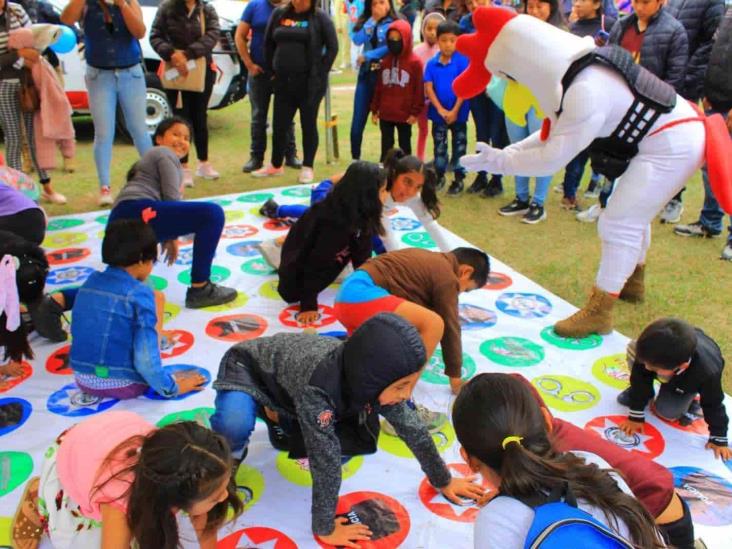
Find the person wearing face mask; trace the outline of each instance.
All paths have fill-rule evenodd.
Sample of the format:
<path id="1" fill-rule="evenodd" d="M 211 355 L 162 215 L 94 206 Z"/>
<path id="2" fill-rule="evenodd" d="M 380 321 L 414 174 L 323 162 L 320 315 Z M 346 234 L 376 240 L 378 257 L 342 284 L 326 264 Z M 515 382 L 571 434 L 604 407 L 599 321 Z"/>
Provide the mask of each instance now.
<path id="1" fill-rule="evenodd" d="M 381 135 L 381 152 L 380 161 L 383 162 L 388 152 L 394 145 L 394 129 L 398 132 L 399 146 L 405 152 L 411 155 L 411 142 L 412 126 L 416 123 L 424 104 L 423 67 L 420 58 L 413 53 L 411 28 L 406 21 L 398 20 L 390 24 L 387 36 L 387 45 L 389 52 L 382 61 L 377 77 L 375 92 L 371 104 L 372 119 L 375 124 L 379 124 Z"/>

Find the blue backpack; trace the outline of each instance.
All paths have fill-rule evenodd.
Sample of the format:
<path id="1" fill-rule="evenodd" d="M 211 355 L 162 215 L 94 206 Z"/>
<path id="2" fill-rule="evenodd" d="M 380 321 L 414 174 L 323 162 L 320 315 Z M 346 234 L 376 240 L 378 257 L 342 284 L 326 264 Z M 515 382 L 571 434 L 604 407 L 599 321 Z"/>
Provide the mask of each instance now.
<path id="1" fill-rule="evenodd" d="M 618 535 L 605 525 L 586 512 L 577 507 L 576 500 L 565 486 L 564 494 L 553 492 L 549 497 L 547 502 L 533 507 L 535 514 L 524 545 L 524 549 L 565 549 L 569 547 L 578 547 L 584 549 L 633 549 L 633 544 Z"/>

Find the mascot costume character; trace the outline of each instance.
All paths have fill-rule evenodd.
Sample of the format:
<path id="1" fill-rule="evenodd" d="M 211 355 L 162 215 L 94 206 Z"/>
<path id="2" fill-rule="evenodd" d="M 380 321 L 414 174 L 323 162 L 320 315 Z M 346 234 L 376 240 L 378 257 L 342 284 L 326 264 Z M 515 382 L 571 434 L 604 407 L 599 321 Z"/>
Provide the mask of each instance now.
<path id="1" fill-rule="evenodd" d="M 460 36 L 456 48 L 471 59 L 468 69 L 456 79 L 452 86 L 458 97 L 470 98 L 484 91 L 492 75 L 521 83 L 533 93 L 546 116 L 541 131 L 500 151 L 483 143 L 477 143 L 478 154 L 461 157 L 465 169 L 510 175 L 543 176 L 554 174 L 566 166 L 578 153 L 589 147 L 592 169 L 617 182 L 614 192 L 597 225 L 602 244 L 602 255 L 594 287 L 586 305 L 575 314 L 555 324 L 558 336 L 581 338 L 592 333 L 609 333 L 612 329 L 612 308 L 617 297 L 634 303 L 643 300 L 645 260 L 650 243 L 652 220 L 706 160 L 714 192 L 724 210 L 732 213 L 732 143 L 721 115 L 706 118 L 691 104 L 676 94 L 672 87 L 634 63 L 628 52 L 616 46 L 596 47 L 591 37 L 580 38 L 532 17 L 497 7 L 479 7 L 473 15 L 476 33 Z"/>

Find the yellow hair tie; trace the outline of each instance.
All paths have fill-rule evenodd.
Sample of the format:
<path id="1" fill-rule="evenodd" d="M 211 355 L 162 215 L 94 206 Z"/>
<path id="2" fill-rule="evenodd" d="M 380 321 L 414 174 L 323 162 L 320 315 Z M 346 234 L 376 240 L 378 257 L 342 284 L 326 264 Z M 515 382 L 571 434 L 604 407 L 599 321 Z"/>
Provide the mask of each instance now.
<path id="1" fill-rule="evenodd" d="M 507 445 L 512 442 L 517 442 L 520 446 L 520 444 L 524 437 L 512 435 L 514 436 L 508 436 L 504 438 L 501 444 L 502 448 L 505 450 Z"/>

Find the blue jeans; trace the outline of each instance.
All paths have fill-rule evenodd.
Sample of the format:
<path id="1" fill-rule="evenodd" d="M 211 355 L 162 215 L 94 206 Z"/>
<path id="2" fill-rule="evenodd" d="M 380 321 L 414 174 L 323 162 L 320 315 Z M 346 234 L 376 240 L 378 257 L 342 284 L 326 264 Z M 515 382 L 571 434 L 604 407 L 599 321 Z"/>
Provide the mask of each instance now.
<path id="1" fill-rule="evenodd" d="M 350 131 L 351 157 L 355 160 L 360 159 L 363 134 L 369 116 L 371 101 L 373 97 L 376 85 L 377 77 L 380 71 L 370 71 L 362 68 L 359 73 L 354 98 L 354 104 Z"/>
<path id="2" fill-rule="evenodd" d="M 294 218 L 298 219 L 304 215 L 309 210 L 311 206 L 324 200 L 333 188 L 333 183 L 329 180 L 324 180 L 311 190 L 310 206 L 300 204 L 290 205 L 282 205 L 278 207 L 277 213 L 277 217 L 284 218 Z"/>
<path id="3" fill-rule="evenodd" d="M 238 458 L 247 446 L 256 423 L 258 404 L 251 395 L 242 391 L 217 391 L 215 402 L 215 413 L 210 417 L 211 428 L 218 433 L 226 438 L 230 446 L 233 455 Z"/>
<path id="4" fill-rule="evenodd" d="M 714 195 L 710 186 L 706 164 L 702 168 L 702 176 L 704 187 L 704 201 L 702 209 L 700 213 L 699 222 L 711 233 L 717 234 L 722 233 L 724 213 Z M 728 242 L 732 244 L 732 216 L 730 216 L 730 224 L 728 228 L 729 233 L 728 238 Z M 718 111 L 707 111 L 706 114 L 710 116 Z M 720 112 L 721 115 L 726 118 L 728 112 Z"/>
<path id="5" fill-rule="evenodd" d="M 110 186 L 110 168 L 115 131 L 117 103 L 119 102 L 124 118 L 126 127 L 140 156 L 152 147 L 152 142 L 146 126 L 146 84 L 142 66 L 138 65 L 123 69 L 100 69 L 87 65 L 85 79 L 88 92 L 90 110 L 94 126 L 94 157 L 100 186 Z"/>
<path id="6" fill-rule="evenodd" d="M 456 179 L 462 180 L 465 176 L 465 169 L 459 164 L 459 158 L 466 154 L 467 140 L 467 131 L 465 122 L 455 122 L 449 126 L 443 123 L 442 124 L 432 121 L 432 132 L 434 147 L 434 167 L 439 177 L 443 177 L 447 170 L 448 160 Z M 448 130 L 452 133 L 452 155 L 449 159 L 448 150 Z"/>
<path id="7" fill-rule="evenodd" d="M 541 129 L 542 122 L 537 116 L 533 108 L 531 108 L 526 115 L 526 126 L 518 126 L 506 118 L 506 129 L 510 140 L 513 144 L 527 137 L 533 133 Z M 533 202 L 540 206 L 544 204 L 552 178 L 552 176 L 535 177 L 535 190 L 533 198 Z M 518 199 L 525 202 L 529 202 L 529 177 L 521 176 L 515 176 L 516 194 Z"/>

